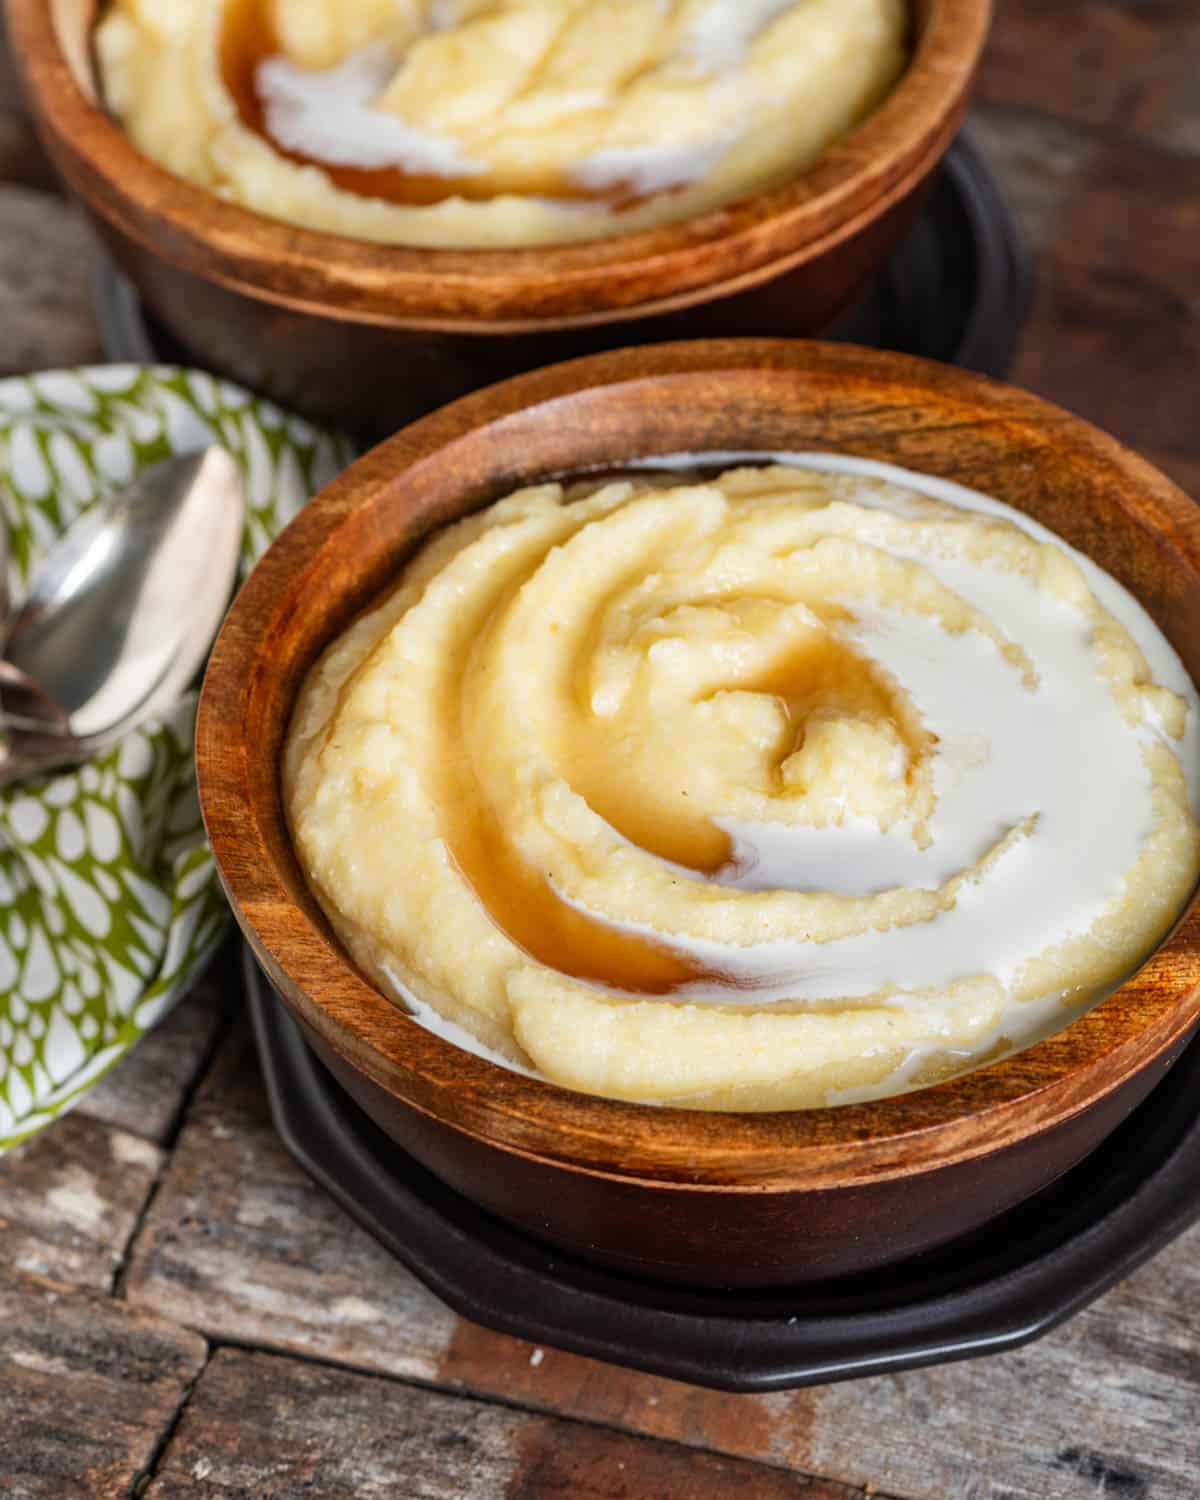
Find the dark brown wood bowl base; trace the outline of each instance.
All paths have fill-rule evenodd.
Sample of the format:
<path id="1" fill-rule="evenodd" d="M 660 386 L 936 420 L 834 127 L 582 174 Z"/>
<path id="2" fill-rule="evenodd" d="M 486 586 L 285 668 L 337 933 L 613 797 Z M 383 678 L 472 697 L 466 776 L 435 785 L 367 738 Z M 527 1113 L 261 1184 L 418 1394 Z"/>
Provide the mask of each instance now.
<path id="1" fill-rule="evenodd" d="M 623 351 L 521 377 L 440 410 L 380 445 L 313 501 L 266 554 L 236 600 L 213 654 L 200 706 L 196 754 L 204 814 L 225 888 L 256 957 L 337 1076 L 381 1127 L 450 1184 L 499 1215 L 581 1255 L 655 1279 L 726 1285 L 793 1283 L 879 1266 L 965 1233 L 1031 1195 L 1082 1159 L 1136 1106 L 1200 1020 L 1200 913 L 1194 903 L 1170 938 L 1116 993 L 1063 1031 L 1015 1056 L 935 1087 L 868 1104 L 800 1112 L 731 1115 L 644 1107 L 584 1096 L 498 1068 L 431 1035 L 365 982 L 331 934 L 297 866 L 280 806 L 277 762 L 295 694 L 317 653 L 394 575 L 403 558 L 432 530 L 533 479 L 676 452 L 826 450 L 881 460 L 964 483 L 1032 514 L 1096 560 L 1140 598 L 1195 676 L 1200 676 L 1200 512 L 1159 473 L 1085 422 L 1022 392 L 934 364 L 854 347 L 774 341 L 719 341 Z"/>
<path id="2" fill-rule="evenodd" d="M 940 1247 L 1015 1207 L 1083 1159 L 1140 1105 L 1194 1034 L 1194 1028 L 1151 1067 L 1073 1118 L 984 1157 L 950 1164 L 899 1193 L 895 1180 L 784 1193 L 707 1187 L 702 1202 L 681 1213 L 678 1195 L 602 1174 L 564 1184 L 561 1166 L 500 1148 L 476 1136 L 465 1136 L 380 1087 L 326 1042 L 316 1029 L 300 1023 L 308 1045 L 350 1097 L 395 1142 L 456 1191 L 517 1228 L 568 1253 L 636 1278 L 740 1289 L 819 1282 L 871 1272 Z M 714 1256 L 714 1224 L 720 1224 L 720 1259 Z"/>
<path id="3" fill-rule="evenodd" d="M 347 322 L 323 313 L 285 309 L 169 263 L 153 249 L 133 243 L 93 216 L 100 238 L 166 332 L 188 350 L 190 361 L 213 367 L 240 383 L 316 420 L 377 438 L 443 404 L 490 383 L 556 362 L 630 344 L 723 335 L 811 335 L 819 332 L 861 293 L 910 227 L 929 187 L 927 174 L 890 206 L 838 239 L 836 254 L 817 276 L 806 263 L 763 284 L 670 312 L 585 323 L 578 327 L 524 326 L 493 333 L 485 327 L 442 332 L 371 322 Z M 929 169 L 939 162 L 945 146 L 940 146 Z"/>
<path id="4" fill-rule="evenodd" d="M 247 950 L 243 965 L 249 1005 L 273 1121 L 290 1153 L 339 1203 L 455 1311 L 477 1323 L 532 1342 L 723 1390 L 763 1392 L 871 1376 L 1009 1349 L 1041 1336 L 1114 1285 L 1200 1217 L 1200 1126 L 1194 1101 L 1200 1084 L 1200 1042 L 1192 1042 L 1147 1099 L 1093 1154 L 1040 1194 L 966 1238 L 871 1274 L 792 1287 L 753 1290 L 670 1287 L 599 1269 L 516 1231 L 446 1186 L 380 1131 L 318 1062 Z"/>
<path id="5" fill-rule="evenodd" d="M 823 337 L 939 359 L 979 373 L 1002 377 L 1007 373 L 1028 307 L 1032 281 L 1032 258 L 1020 229 L 988 164 L 967 133 L 961 133 L 944 159 L 915 224 L 871 284 L 866 294 L 825 330 Z M 112 361 L 196 365 L 225 373 L 166 331 L 108 256 L 100 256 L 93 277 L 93 300 L 105 355 Z M 435 406 L 415 371 L 397 371 L 384 413 L 376 401 L 373 415 L 356 413 L 346 426 L 364 441 L 375 441 Z M 752 331 L 768 335 L 778 331 L 766 327 Z"/>
<path id="6" fill-rule="evenodd" d="M 817 333 L 861 291 L 906 231 L 960 125 L 990 20 L 991 0 L 913 0 L 913 62 L 875 114 L 789 183 L 682 223 L 586 244 L 506 251 L 422 249 L 371 244 L 278 223 L 178 179 L 139 153 L 101 106 L 89 48 L 99 0 L 6 0 L 14 47 L 41 137 L 67 185 L 80 197 L 104 243 L 165 329 L 207 365 L 308 414 L 362 431 L 388 432 L 417 412 L 397 407 L 397 392 L 421 391 L 424 411 L 498 378 L 597 350 L 682 337 Z"/>

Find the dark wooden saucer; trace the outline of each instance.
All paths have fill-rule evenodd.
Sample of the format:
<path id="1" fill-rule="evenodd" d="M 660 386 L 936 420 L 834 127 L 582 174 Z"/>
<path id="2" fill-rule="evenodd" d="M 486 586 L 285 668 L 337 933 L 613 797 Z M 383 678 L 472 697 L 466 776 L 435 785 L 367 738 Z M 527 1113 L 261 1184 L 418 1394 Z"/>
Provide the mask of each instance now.
<path id="1" fill-rule="evenodd" d="M 935 178 L 920 215 L 864 294 L 826 333 L 828 338 L 941 360 L 978 373 L 999 377 L 1006 375 L 1029 303 L 1033 261 L 1019 226 L 992 171 L 968 131 L 957 138 Z M 102 345 L 109 360 L 145 363 L 196 364 L 197 355 L 172 335 L 144 304 L 136 289 L 107 255 L 100 255 L 93 276 L 93 299 Z M 398 402 L 410 399 L 414 410 L 425 408 L 426 394 L 415 379 L 409 392 L 397 395 Z M 202 359 L 200 364 L 218 374 L 228 373 Z"/>
<path id="2" fill-rule="evenodd" d="M 434 1293 L 465 1317 L 513 1336 L 675 1379 L 735 1392 L 764 1392 L 881 1374 L 1006 1350 L 1038 1338 L 1101 1295 L 1200 1218 L 1200 1042 L 1192 1044 L 1150 1097 L 1090 1158 L 1033 1199 L 972 1236 L 879 1273 L 770 1293 L 683 1291 L 592 1268 L 510 1228 L 447 1187 L 379 1130 L 317 1060 L 246 949 L 242 957 L 246 989 L 272 1115 L 282 1141 L 303 1168 Z"/>

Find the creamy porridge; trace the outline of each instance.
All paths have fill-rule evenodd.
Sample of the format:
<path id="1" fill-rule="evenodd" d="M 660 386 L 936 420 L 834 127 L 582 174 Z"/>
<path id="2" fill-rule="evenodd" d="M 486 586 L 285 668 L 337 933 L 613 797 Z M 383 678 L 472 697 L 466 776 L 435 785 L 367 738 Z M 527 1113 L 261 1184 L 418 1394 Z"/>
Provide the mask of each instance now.
<path id="1" fill-rule="evenodd" d="M 376 985 L 438 1028 L 568 1087 L 617 1098 L 727 1109 L 798 1108 L 891 1093 L 964 1070 L 1062 1027 L 1136 968 L 1176 920 L 1200 873 L 1200 838 L 1188 784 L 1197 766 L 1197 697 L 1174 652 L 1138 604 L 1100 569 L 1020 513 L 933 479 L 812 455 L 781 464 L 528 488 L 436 535 L 409 564 L 393 589 L 322 657 L 299 699 L 286 752 L 285 799 L 300 859 L 339 935 Z"/>
<path id="2" fill-rule="evenodd" d="M 96 32 L 104 97 L 140 149 L 179 175 L 269 216 L 362 239 L 427 246 L 508 247 L 598 238 L 678 220 L 787 180 L 866 116 L 888 93 L 905 65 L 909 15 L 903 0 L 113 0 Z"/>

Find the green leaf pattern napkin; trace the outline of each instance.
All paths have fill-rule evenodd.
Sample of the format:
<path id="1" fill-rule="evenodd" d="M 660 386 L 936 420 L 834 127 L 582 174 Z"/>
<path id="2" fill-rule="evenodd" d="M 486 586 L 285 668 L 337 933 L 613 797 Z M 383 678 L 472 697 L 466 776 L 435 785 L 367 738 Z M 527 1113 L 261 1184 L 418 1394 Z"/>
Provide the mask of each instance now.
<path id="1" fill-rule="evenodd" d="M 227 930 L 230 921 L 202 830 L 196 794 L 192 748 L 196 695 L 193 691 L 169 713 L 130 735 L 103 757 L 82 768 L 0 790 L 0 1153 L 50 1122 L 79 1099 L 187 991 Z M 15 601 L 53 540 L 89 504 L 170 455 L 219 441 L 237 458 L 246 480 L 249 500 L 243 567 L 248 568 L 305 501 L 353 457 L 349 445 L 222 380 L 174 368 L 113 365 L 0 381 L 0 514 L 9 538 L 9 585 Z"/>

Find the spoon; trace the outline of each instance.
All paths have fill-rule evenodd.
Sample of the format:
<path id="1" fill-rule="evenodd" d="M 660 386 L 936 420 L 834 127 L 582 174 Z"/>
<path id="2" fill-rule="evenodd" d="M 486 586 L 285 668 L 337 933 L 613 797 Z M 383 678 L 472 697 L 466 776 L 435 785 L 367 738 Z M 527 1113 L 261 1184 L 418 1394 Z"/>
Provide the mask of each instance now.
<path id="1" fill-rule="evenodd" d="M 65 729 L 42 704 L 26 707 L 20 724 L 10 726 L 0 765 L 0 785 L 36 770 L 85 761 L 173 702 L 202 666 L 233 590 L 242 540 L 246 502 L 241 475 L 229 452 L 212 447 L 153 466 L 128 487 L 87 510 L 51 548 L 10 626 L 3 654 L 9 664 L 66 715 Z"/>
<path id="2" fill-rule="evenodd" d="M 68 715 L 65 710 L 48 695 L 26 674 L 9 662 L 0 660 L 0 728 L 48 732 L 62 735 L 71 733 Z"/>

